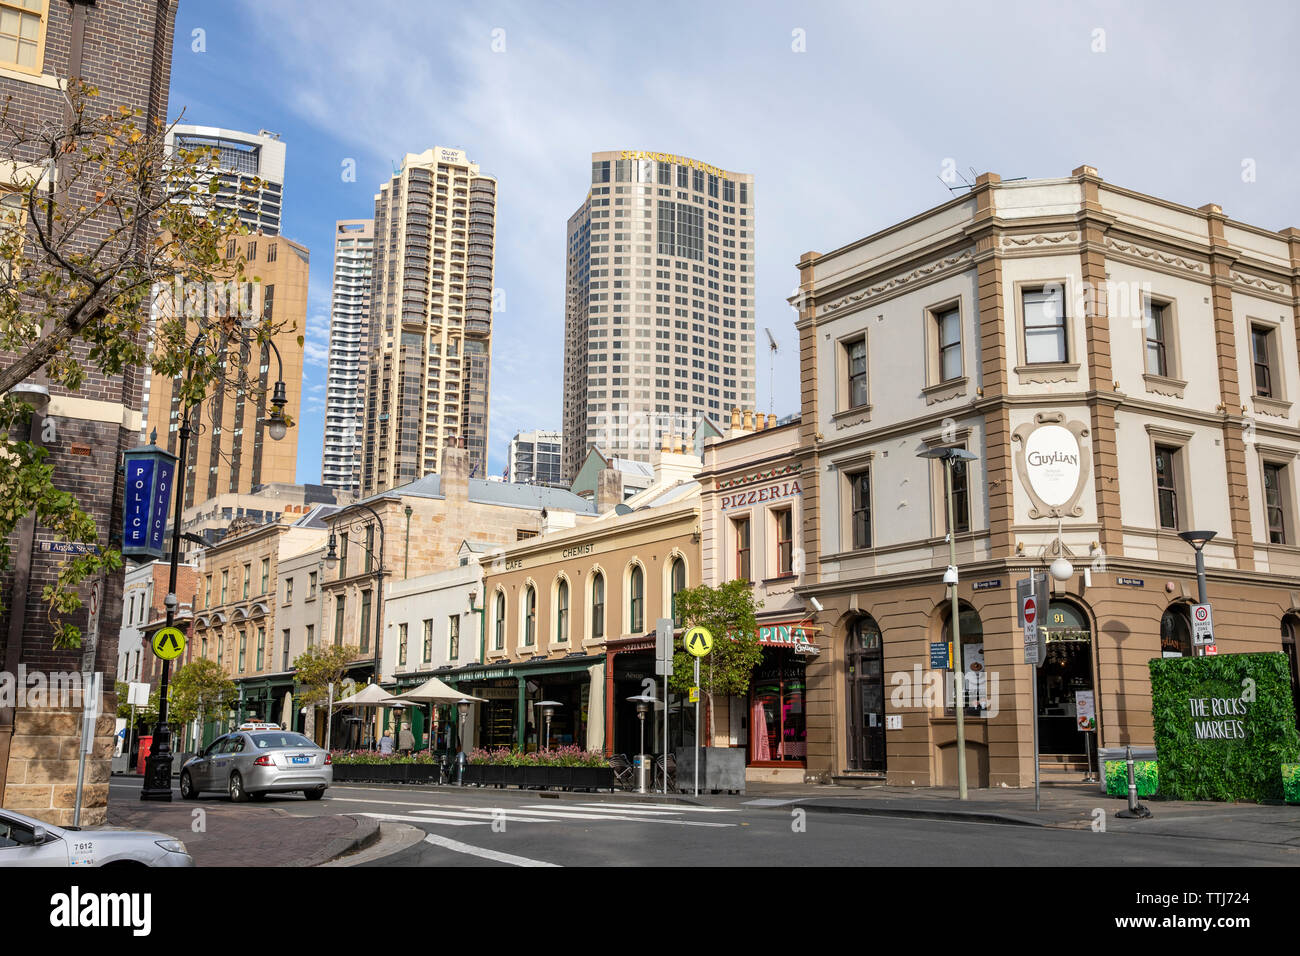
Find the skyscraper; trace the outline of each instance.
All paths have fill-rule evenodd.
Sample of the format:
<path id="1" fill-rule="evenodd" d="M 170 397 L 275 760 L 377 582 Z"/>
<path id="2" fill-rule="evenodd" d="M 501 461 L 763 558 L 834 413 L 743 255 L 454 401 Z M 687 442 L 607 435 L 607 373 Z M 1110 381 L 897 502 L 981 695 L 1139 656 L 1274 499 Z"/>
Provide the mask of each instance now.
<path id="1" fill-rule="evenodd" d="M 272 337 L 283 365 L 269 348 L 244 351 L 242 369 L 229 370 L 221 388 L 214 387 L 197 412 L 199 427 L 189 443 L 184 507 L 188 507 L 224 493 L 247 493 L 259 485 L 272 482 L 295 483 L 299 428 L 290 428 L 283 439 L 273 442 L 266 433 L 263 411 L 269 407 L 266 399 L 281 372 L 287 387 L 286 413 L 297 422 L 301 407 L 304 348 L 298 339 L 305 327 L 310 252 L 288 238 L 257 235 L 228 238 L 225 254 L 231 261 L 243 256 L 246 286 L 241 292 L 250 313 L 271 321 L 278 330 Z M 179 453 L 179 431 L 183 408 L 176 381 L 153 373 L 146 380 L 143 440 L 157 430 L 157 444 L 175 454 Z"/>
<path id="2" fill-rule="evenodd" d="M 754 195 L 752 175 L 727 171 L 693 159 L 665 153 L 626 150 L 592 153 L 591 191 L 568 222 L 564 394 L 564 477 L 571 480 L 592 443 L 617 456 L 646 462 L 666 431 L 690 436 L 701 414 L 719 423 L 734 406 L 753 407 L 755 395 L 754 254 Z"/>
<path id="3" fill-rule="evenodd" d="M 374 258 L 361 482 L 362 496 L 397 486 L 438 470 L 442 449 L 464 442 L 474 475 L 486 477 L 495 226 L 496 180 L 482 175 L 463 150 L 435 147 L 419 154 L 406 154 L 399 169 L 375 197 Z"/>
<path id="4" fill-rule="evenodd" d="M 280 234 L 286 147 L 277 134 L 262 129 L 256 134 L 205 126 L 177 125 L 168 134 L 168 146 L 174 149 L 207 149 L 216 151 L 221 184 L 216 196 L 216 204 L 238 210 L 240 221 L 252 231 L 275 237 Z"/>
<path id="5" fill-rule="evenodd" d="M 369 323 L 374 235 L 374 220 L 344 220 L 336 223 L 332 301 L 322 466 L 322 485 L 356 493 L 360 487 L 361 457 L 360 453 L 364 418 L 364 397 L 360 372 L 369 342 Z"/>

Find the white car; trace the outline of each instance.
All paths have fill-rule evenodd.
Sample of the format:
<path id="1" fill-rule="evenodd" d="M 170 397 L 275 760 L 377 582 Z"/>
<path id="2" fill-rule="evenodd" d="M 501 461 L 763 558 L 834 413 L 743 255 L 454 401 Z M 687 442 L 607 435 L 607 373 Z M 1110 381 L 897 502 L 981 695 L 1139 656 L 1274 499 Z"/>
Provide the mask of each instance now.
<path id="1" fill-rule="evenodd" d="M 135 865 L 166 867 L 192 867 L 194 863 L 183 842 L 157 832 L 110 829 L 84 829 L 59 827 L 4 809 L 0 809 L 0 867 L 89 867 Z"/>

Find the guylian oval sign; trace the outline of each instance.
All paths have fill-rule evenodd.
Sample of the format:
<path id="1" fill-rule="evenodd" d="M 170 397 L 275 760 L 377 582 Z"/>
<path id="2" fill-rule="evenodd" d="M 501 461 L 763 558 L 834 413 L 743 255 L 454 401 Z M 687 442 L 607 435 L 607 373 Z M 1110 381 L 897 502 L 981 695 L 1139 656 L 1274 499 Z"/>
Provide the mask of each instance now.
<path id="1" fill-rule="evenodd" d="M 1078 501 L 1086 484 L 1089 473 L 1089 456 L 1080 439 L 1089 435 L 1089 427 L 1079 422 L 1067 422 L 1063 413 L 1039 413 L 1034 416 L 1034 423 L 1021 425 L 1013 433 L 1013 439 L 1019 446 L 1016 456 L 1016 469 L 1022 485 L 1033 502 L 1028 514 L 1032 518 L 1079 516 L 1084 512 Z"/>

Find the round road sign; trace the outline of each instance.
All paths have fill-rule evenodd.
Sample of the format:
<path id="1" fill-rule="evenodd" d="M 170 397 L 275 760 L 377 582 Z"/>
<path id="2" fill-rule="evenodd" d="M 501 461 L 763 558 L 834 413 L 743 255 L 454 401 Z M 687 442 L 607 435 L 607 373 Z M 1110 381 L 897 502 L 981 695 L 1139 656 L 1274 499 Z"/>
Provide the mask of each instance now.
<path id="1" fill-rule="evenodd" d="M 1026 625 L 1031 625 L 1035 623 L 1037 607 L 1035 598 L 1031 597 L 1027 597 L 1024 602 L 1023 609 L 1023 614 Z"/>
<path id="2" fill-rule="evenodd" d="M 1194 614 L 1196 621 L 1204 623 L 1209 617 L 1209 610 L 1207 606 L 1203 605 L 1197 605 L 1194 609 Z"/>
<path id="3" fill-rule="evenodd" d="M 711 651 L 713 644 L 713 635 L 708 629 L 702 626 L 696 626 L 689 629 L 682 638 L 686 651 L 696 657 L 706 656 Z"/>
<path id="4" fill-rule="evenodd" d="M 165 627 L 156 632 L 151 641 L 153 651 L 158 658 L 169 661 L 178 658 L 184 651 L 186 644 L 185 634 L 180 629 L 173 627 Z"/>

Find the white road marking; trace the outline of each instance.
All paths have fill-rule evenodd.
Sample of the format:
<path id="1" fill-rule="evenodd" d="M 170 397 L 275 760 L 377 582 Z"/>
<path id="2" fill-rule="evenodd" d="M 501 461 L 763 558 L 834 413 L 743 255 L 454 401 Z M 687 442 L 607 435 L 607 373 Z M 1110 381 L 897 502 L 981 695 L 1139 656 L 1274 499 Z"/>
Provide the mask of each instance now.
<path id="1" fill-rule="evenodd" d="M 662 811 L 706 813 L 734 813 L 739 811 L 733 808 L 719 808 L 672 804 L 640 804 L 625 807 L 620 804 L 610 803 L 582 803 L 577 806 L 597 808 L 616 808 L 623 812 L 639 812 Z"/>
<path id="2" fill-rule="evenodd" d="M 357 815 L 381 820 L 430 824 L 435 823 L 454 826 L 484 826 L 491 822 L 486 820 L 440 819 L 435 820 L 430 818 L 411 815 L 374 813 L 375 812 L 366 812 Z"/>
<path id="3" fill-rule="evenodd" d="M 499 814 L 506 815 L 508 820 L 512 814 L 517 822 L 542 822 L 559 820 L 612 821 L 618 822 L 663 823 L 682 826 L 719 827 L 731 827 L 735 824 L 668 819 L 658 816 L 628 816 L 594 810 L 551 810 L 544 808 L 479 809 L 463 808 L 460 813 L 467 816 L 485 816 L 490 819 Z M 437 813 L 440 811 L 414 811 L 418 813 Z"/>
<path id="4" fill-rule="evenodd" d="M 516 866 L 525 867 L 558 867 L 558 864 L 551 863 L 477 847 L 434 834 L 428 834 L 425 839 L 430 844 L 448 849 L 454 852 L 462 853 Z"/>

